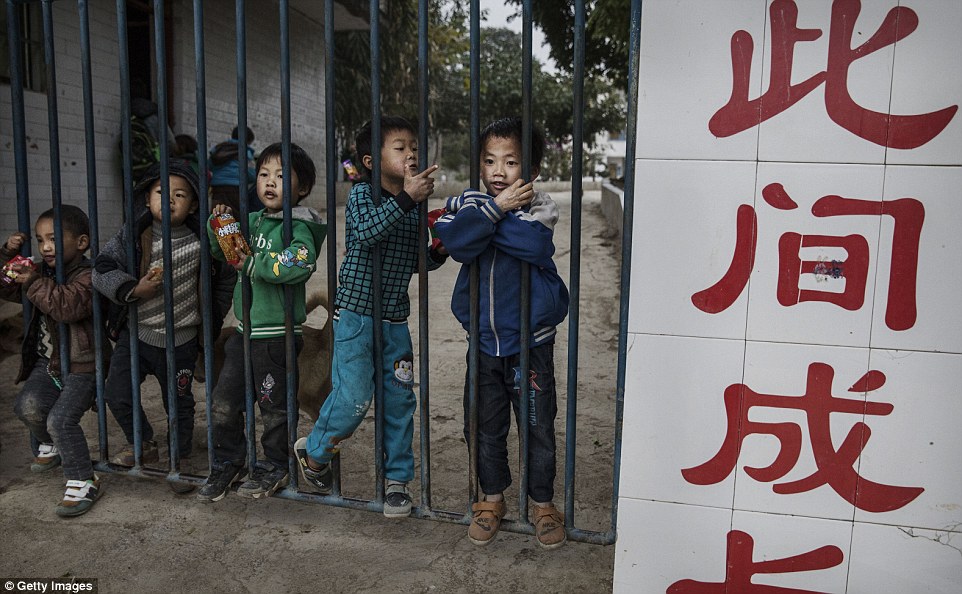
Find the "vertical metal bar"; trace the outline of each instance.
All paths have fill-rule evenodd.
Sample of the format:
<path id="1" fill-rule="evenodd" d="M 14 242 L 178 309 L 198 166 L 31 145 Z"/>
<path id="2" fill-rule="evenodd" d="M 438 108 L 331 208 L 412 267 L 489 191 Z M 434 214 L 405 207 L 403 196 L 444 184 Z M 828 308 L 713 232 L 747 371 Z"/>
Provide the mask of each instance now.
<path id="1" fill-rule="evenodd" d="M 338 167 L 338 151 L 335 132 L 335 89 L 334 16 L 333 0 L 325 0 L 325 111 L 326 157 L 327 174 L 326 183 L 327 250 L 327 291 L 329 306 L 328 315 L 333 316 L 333 302 L 336 296 L 337 278 L 337 238 L 336 234 L 337 208 L 337 196 L 336 183 Z M 337 496 L 341 494 L 340 475 L 340 456 L 338 452 L 332 459 L 331 466 L 334 479 L 332 493 Z M 333 321 L 329 319 L 328 323 L 333 329 Z M 333 341 L 333 331 L 330 339 Z"/>
<path id="2" fill-rule="evenodd" d="M 200 192 L 198 215 L 201 229 L 206 229 L 206 223 L 210 210 L 208 195 L 208 184 L 206 100 L 206 83 L 203 0 L 193 0 L 193 13 L 195 65 L 196 112 Z M 205 399 L 207 424 L 208 468 L 213 468 L 213 426 L 211 413 L 213 400 L 213 384 L 216 380 L 213 368 L 214 341 L 211 314 L 212 297 L 210 244 L 206 239 L 206 233 L 202 233 L 200 242 L 201 252 L 201 281 L 202 313 L 205 385 Z"/>
<path id="3" fill-rule="evenodd" d="M 617 535 L 617 518 L 620 476 L 626 369 L 627 341 L 627 327 L 629 307 L 629 291 L 630 283 L 634 212 L 634 194 L 635 152 L 639 83 L 638 72 L 640 52 L 641 0 L 631 0 L 628 91 L 628 104 L 625 165 L 626 169 L 624 192 L 624 215 L 622 239 L 621 290 L 619 325 L 619 339 L 615 423 L 615 434 L 611 526 L 607 536 L 610 542 L 614 542 Z"/>
<path id="4" fill-rule="evenodd" d="M 283 227 L 282 231 L 283 243 L 282 249 L 292 244 L 292 206 L 295 201 L 291 172 L 291 98 L 289 9 L 288 0 L 280 0 L 279 5 L 280 15 L 281 103 L 282 155 Z M 297 431 L 298 416 L 297 411 L 297 366 L 293 316 L 294 302 L 292 285 L 284 284 L 285 315 L 286 395 L 289 452 L 293 452 Z M 288 475 L 296 481 L 297 473 L 297 464 L 294 456 L 288 456 Z"/>
<path id="5" fill-rule="evenodd" d="M 519 374 L 518 380 L 520 412 L 518 422 L 520 441 L 520 475 L 518 504 L 520 522 L 528 522 L 529 449 L 529 429 L 531 418 L 531 400 L 529 375 L 530 361 L 530 265 L 526 262 L 521 262 L 520 295 L 520 341 Z M 522 10 L 522 178 L 530 183 L 532 172 L 531 160 L 532 126 L 532 27 L 531 0 L 524 0 Z"/>
<path id="6" fill-rule="evenodd" d="M 580 311 L 580 269 L 581 265 L 583 150 L 584 94 L 585 9 L 584 0 L 575 0 L 574 52 L 573 75 L 573 106 L 574 124 L 573 129 L 570 261 L 570 283 L 566 426 L 565 483 L 565 524 L 569 529 L 574 527 L 575 478 L 576 464 L 578 378 Z"/>
<path id="7" fill-rule="evenodd" d="M 44 57 L 46 69 L 48 120 L 51 191 L 53 203 L 56 256 L 56 281 L 59 286 L 65 282 L 63 266 L 63 237 L 61 211 L 62 204 L 57 89 L 52 4 L 52 0 L 43 0 L 41 4 L 42 10 L 44 38 Z M 61 377 L 66 378 L 69 373 L 70 363 L 68 332 L 66 324 L 61 321 L 58 325 Z"/>
<path id="8" fill-rule="evenodd" d="M 94 108 L 93 103 L 88 0 L 78 0 L 80 36 L 85 134 L 87 192 L 88 196 L 87 205 L 90 228 L 90 243 L 91 259 L 95 260 L 99 252 L 99 221 L 97 191 Z M 94 344 L 97 355 L 95 365 L 96 399 L 99 434 L 100 456 L 101 460 L 105 460 L 107 456 L 106 431 L 106 409 L 103 397 L 105 371 L 101 354 L 104 348 L 104 343 L 101 304 L 102 297 L 98 291 L 93 291 Z"/>
<path id="9" fill-rule="evenodd" d="M 380 245 L 376 244 L 373 250 L 373 279 L 374 297 L 373 320 L 373 361 L 375 373 L 375 435 L 376 503 L 381 504 L 384 498 L 384 402 L 383 367 L 382 298 L 381 275 L 382 257 Z M 381 146 L 382 142 L 380 94 L 380 17 L 379 0 L 374 0 L 370 2 L 371 98 L 371 125 L 372 137 L 371 141 L 373 165 L 372 170 L 372 200 L 378 208 L 381 204 Z"/>
<path id="10" fill-rule="evenodd" d="M 156 68 L 157 72 L 158 136 L 160 155 L 160 179 L 162 220 L 163 286 L 165 317 L 165 350 L 167 374 L 166 378 L 168 399 L 167 404 L 169 456 L 172 472 L 177 472 L 180 457 L 179 452 L 176 373 L 173 278 L 173 266 L 171 228 L 169 163 L 167 91 L 166 68 L 165 11 L 164 0 L 154 0 L 153 5 Z"/>
<path id="11" fill-rule="evenodd" d="M 478 404 L 480 340 L 479 336 L 480 322 L 480 271 L 477 262 L 472 262 L 469 271 L 469 341 L 467 361 L 468 439 L 469 452 L 468 503 L 467 516 L 471 517 L 471 503 L 479 500 L 478 487 Z M 480 9 L 479 0 L 472 0 L 470 8 L 469 42 L 470 48 L 470 104 L 469 125 L 470 147 L 470 182 L 472 187 L 480 189 Z"/>
<path id="12" fill-rule="evenodd" d="M 238 186 L 240 213 L 239 220 L 244 237 L 250 238 L 247 194 L 247 159 L 246 154 L 247 142 L 246 49 L 246 0 L 236 0 L 235 4 L 236 52 L 238 140 Z M 251 331 L 250 310 L 252 299 L 250 278 L 242 274 L 242 315 L 244 331 L 243 335 L 245 382 L 246 423 L 248 446 L 248 467 L 252 472 L 257 461 L 256 448 L 256 436 L 254 412 L 254 393 L 250 335 Z"/>
<path id="13" fill-rule="evenodd" d="M 29 205 L 29 192 L 23 84 L 23 76 L 22 37 L 20 33 L 19 4 L 15 4 L 13 0 L 6 0 L 8 44 L 10 71 L 10 85 L 12 112 L 11 117 L 16 181 L 18 230 L 26 234 L 28 238 L 32 236 L 32 224 Z M 22 298 L 23 312 L 23 327 L 28 329 L 33 309 L 32 304 L 24 294 Z M 21 250 L 21 255 L 28 256 L 32 255 L 32 241 L 27 240 Z"/>
<path id="14" fill-rule="evenodd" d="M 427 231 L 427 200 L 418 204 L 419 222 L 418 242 L 421 247 L 419 258 L 419 316 L 420 434 L 420 454 L 421 506 L 428 510 L 431 506 L 431 478 L 430 403 L 429 306 L 428 301 L 429 294 L 427 262 L 429 246 Z M 429 79 L 428 34 L 428 0 L 418 0 L 418 41 L 419 123 L 419 171 L 423 171 L 428 165 L 428 122 Z"/>
<path id="15" fill-rule="evenodd" d="M 121 116 L 123 124 L 121 128 L 124 191 L 125 217 L 125 229 L 128 239 L 126 249 L 126 262 L 128 270 L 137 270 L 137 265 L 135 252 L 136 236 L 135 220 L 139 212 L 133 200 L 133 190 L 131 144 L 131 132 L 130 79 L 127 26 L 126 0 L 117 0 L 116 6 L 118 29 L 118 50 L 120 74 Z M 130 384 L 133 413 L 133 428 L 135 467 L 141 466 L 142 440 L 141 393 L 139 355 L 139 342 L 136 330 L 139 323 L 138 307 L 132 304 L 129 308 L 127 324 L 130 354 Z"/>

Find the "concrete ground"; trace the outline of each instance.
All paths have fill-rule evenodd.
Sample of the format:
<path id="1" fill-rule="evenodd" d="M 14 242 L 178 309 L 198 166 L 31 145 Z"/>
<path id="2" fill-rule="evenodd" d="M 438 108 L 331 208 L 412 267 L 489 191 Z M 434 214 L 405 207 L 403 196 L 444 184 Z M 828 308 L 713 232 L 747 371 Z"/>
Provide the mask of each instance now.
<path id="1" fill-rule="evenodd" d="M 53 511 L 65 488 L 60 470 L 42 474 L 30 473 L 26 429 L 12 414 L 17 357 L 9 357 L 0 368 L 0 490 L 0 528 L 2 547 L 0 578 L 97 577 L 101 592 L 597 592 L 611 591 L 615 547 L 572 542 L 556 551 L 541 551 L 532 536 L 503 532 L 487 547 L 477 547 L 467 539 L 465 525 L 420 519 L 387 520 L 380 514 L 283 499 L 246 500 L 233 495 L 207 506 L 188 496 L 173 495 L 163 481 L 112 474 L 103 476 L 104 495 L 87 515 L 71 520 L 60 519 Z M 606 532 L 610 519 L 620 248 L 615 234 L 607 228 L 601 213 L 599 191 L 587 193 L 583 217 L 582 286 L 578 389 L 577 473 L 575 481 L 576 527 Z M 462 512 L 467 506 L 467 451 L 461 435 L 461 392 L 464 373 L 464 332 L 450 314 L 449 301 L 458 267 L 453 261 L 430 275 L 431 457 L 433 509 Z M 373 410 L 341 454 L 346 496 L 368 499 L 373 497 Z M 561 328 L 556 349 L 556 376 L 559 381 L 559 463 L 556 504 L 563 506 L 565 422 L 568 323 Z M 563 209 L 555 236 L 559 269 L 569 281 L 570 235 L 570 194 L 552 193 Z M 206 473 L 206 424 L 203 409 L 204 384 L 195 384 L 195 394 L 200 402 L 195 437 L 198 474 Z M 148 380 L 143 391 L 148 415 L 156 429 L 165 423 L 154 380 Z M 83 421 L 94 458 L 98 457 L 96 415 L 90 414 Z M 112 454 L 124 440 L 112 419 L 107 420 Z M 509 517 L 517 517 L 517 477 L 509 498 Z M 311 283 L 314 288 L 326 286 L 326 271 L 320 271 Z M 302 413 L 298 431 L 302 436 L 311 425 Z M 410 322 L 417 342 L 417 313 Z M 417 279 L 412 284 L 412 302 L 417 294 Z"/>

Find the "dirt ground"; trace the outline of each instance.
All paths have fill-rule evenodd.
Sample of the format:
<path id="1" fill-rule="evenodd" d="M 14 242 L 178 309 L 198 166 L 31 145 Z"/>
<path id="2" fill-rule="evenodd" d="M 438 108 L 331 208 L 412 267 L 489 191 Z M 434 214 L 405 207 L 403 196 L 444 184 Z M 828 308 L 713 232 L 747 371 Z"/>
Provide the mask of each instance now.
<path id="1" fill-rule="evenodd" d="M 276 498 L 249 501 L 232 495 L 213 505 L 200 504 L 192 495 L 175 496 L 162 481 L 111 474 L 103 475 L 104 495 L 87 515 L 67 521 L 56 516 L 53 509 L 64 491 L 62 473 L 31 474 L 27 431 L 13 415 L 17 358 L 7 358 L 0 367 L 0 534 L 0 578 L 46 578 L 66 576 L 98 579 L 100 592 L 611 592 L 615 547 L 572 542 L 556 551 L 540 551 L 532 536 L 503 532 L 488 547 L 476 547 L 466 537 L 466 525 L 421 519 L 389 520 L 378 514 Z M 601 213 L 599 191 L 586 192 L 583 216 L 581 310 L 578 387 L 577 474 L 575 481 L 575 526 L 585 530 L 606 531 L 610 523 L 620 252 L 617 236 L 607 227 Z M 465 334 L 450 312 L 449 301 L 459 265 L 451 261 L 430 276 L 430 403 L 432 508 L 459 512 L 467 509 L 467 450 L 461 435 Z M 342 450 L 342 472 L 345 496 L 373 499 L 373 408 L 358 432 Z M 563 509 L 568 322 L 559 331 L 556 349 L 556 376 L 559 382 L 559 466 L 555 502 Z M 570 193 L 551 192 L 563 210 L 555 236 L 558 267 L 569 282 Z M 197 474 L 206 474 L 206 424 L 203 403 L 205 384 L 194 384 L 199 406 L 195 434 Z M 148 416 L 160 436 L 165 421 L 155 380 L 143 384 Z M 83 423 L 94 458 L 98 458 L 97 417 L 89 413 Z M 112 453 L 124 442 L 119 429 L 108 414 L 108 435 Z M 509 493 L 509 518 L 517 516 L 517 475 Z M 314 289 L 326 287 L 326 271 L 322 270 L 311 280 Z M 301 415 L 299 435 L 310 429 L 309 417 Z M 417 346 L 417 311 L 410 322 Z M 417 300 L 417 278 L 412 283 L 412 302 Z M 419 451 L 419 428 L 415 430 L 415 452 Z"/>

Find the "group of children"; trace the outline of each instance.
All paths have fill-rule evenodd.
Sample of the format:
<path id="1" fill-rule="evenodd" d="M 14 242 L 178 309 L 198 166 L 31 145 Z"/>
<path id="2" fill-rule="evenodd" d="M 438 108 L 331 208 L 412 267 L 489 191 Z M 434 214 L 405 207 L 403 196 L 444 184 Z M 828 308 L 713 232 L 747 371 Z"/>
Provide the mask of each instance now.
<path id="1" fill-rule="evenodd" d="M 121 324 L 103 395 L 128 443 L 111 461 L 122 466 L 135 465 L 130 332 L 136 332 L 140 383 L 150 374 L 159 379 L 165 406 L 175 398 L 177 458 L 189 469 L 194 421 L 193 377 L 202 319 L 199 204 L 197 175 L 190 167 L 172 160 L 169 166 L 169 270 L 164 270 L 163 194 L 159 166 L 152 167 L 135 188 L 134 201 L 143 208 L 133 225 L 134 238 L 123 228 L 102 250 L 94 264 L 84 255 L 89 245 L 89 223 L 81 208 L 61 206 L 62 249 L 57 262 L 53 210 L 40 214 L 35 227 L 42 264 L 9 263 L 10 282 L 1 283 L 0 295 L 10 300 L 28 299 L 34 307 L 23 345 L 19 381 L 26 380 L 14 407 L 36 442 L 31 470 L 42 473 L 62 464 L 68 487 L 56 513 L 71 517 L 87 512 L 102 492 L 79 421 L 95 400 L 92 290 L 110 301 L 109 320 L 124 320 L 130 304 L 136 304 L 136 328 Z M 566 317 L 569 295 L 552 259 L 557 204 L 522 178 L 521 118 L 506 118 L 488 125 L 481 134 L 481 178 L 486 192 L 470 190 L 449 199 L 433 227 L 439 239 L 429 250 L 428 269 L 440 267 L 448 256 L 463 264 L 452 299 L 452 311 L 467 331 L 470 327 L 469 268 L 475 262 L 480 269 L 480 344 L 477 440 L 478 478 L 484 497 L 473 505 L 468 538 L 480 546 L 492 541 L 505 514 L 504 492 L 511 483 L 506 444 L 512 407 L 518 423 L 529 424 L 529 495 L 534 502 L 536 539 L 543 548 L 556 548 L 566 541 L 563 518 L 552 502 L 555 473 L 554 422 L 557 412 L 553 357 L 555 327 Z M 323 494 L 331 493 L 333 457 L 361 423 L 372 402 L 376 373 L 382 374 L 384 390 L 384 470 L 387 483 L 383 511 L 386 517 L 406 517 L 413 503 L 408 483 L 414 479 L 413 416 L 416 409 L 408 286 L 419 260 L 419 205 L 433 193 L 435 165 L 418 172 L 416 129 L 401 117 L 381 119 L 381 188 L 377 202 L 370 182 L 356 183 L 348 200 L 345 221 L 346 252 L 339 271 L 333 322 L 332 388 L 309 435 L 297 439 L 293 450 L 305 480 Z M 299 204 L 312 190 L 316 175 L 313 160 L 296 144 L 290 147 L 292 241 L 284 242 L 282 146 L 278 143 L 265 148 L 256 161 L 256 193 L 264 209 L 249 213 L 249 249 L 226 257 L 211 221 L 232 209 L 224 204 L 214 205 L 206 230 L 211 252 L 212 322 L 217 333 L 232 302 L 235 312 L 243 311 L 241 274 L 250 279 L 249 325 L 252 380 L 261 416 L 262 459 L 247 469 L 248 440 L 245 436 L 245 365 L 242 321 L 224 345 L 224 365 L 214 388 L 211 412 L 213 466 L 197 497 L 204 502 L 217 502 L 242 478 L 237 495 L 256 498 L 269 496 L 288 483 L 288 452 L 285 286 L 293 287 L 295 352 L 302 350 L 301 325 L 305 320 L 305 283 L 313 272 L 326 229 L 317 212 Z M 175 394 L 169 394 L 164 284 L 172 283 Z M 520 337 L 519 282 L 523 262 L 529 264 L 531 283 L 530 336 Z M 369 177 L 373 166 L 372 128 L 367 123 L 355 136 L 357 159 Z M 160 450 L 142 409 L 141 463 L 158 462 Z M 0 249 L 0 263 L 7 264 L 30 239 L 17 232 Z M 530 177 L 537 178 L 544 147 L 543 136 L 533 130 Z M 380 248 L 380 304 L 374 304 L 374 248 Z M 59 331 L 63 326 L 69 333 L 69 365 L 61 366 Z M 374 323 L 381 323 L 381 361 L 374 361 Z M 530 370 L 520 371 L 521 343 L 529 345 Z M 464 432 L 470 446 L 466 374 Z M 128 248 L 135 250 L 135 269 L 127 267 Z M 522 389 L 530 396 L 529 409 L 521 410 Z M 170 483 L 179 493 L 192 490 L 188 484 Z M 56 280 L 57 265 L 63 268 L 62 283 Z"/>

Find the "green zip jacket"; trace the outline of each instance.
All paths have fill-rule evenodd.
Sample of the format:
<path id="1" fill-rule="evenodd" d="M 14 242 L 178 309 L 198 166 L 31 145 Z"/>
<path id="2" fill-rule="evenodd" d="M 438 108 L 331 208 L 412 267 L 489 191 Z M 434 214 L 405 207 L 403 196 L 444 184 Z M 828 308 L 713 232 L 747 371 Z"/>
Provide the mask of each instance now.
<path id="1" fill-rule="evenodd" d="M 249 244 L 253 255 L 246 259 L 233 294 L 233 304 L 235 315 L 240 321 L 236 330 L 243 333 L 242 274 L 251 279 L 252 295 L 250 307 L 251 339 L 260 339 L 285 336 L 284 285 L 292 285 L 294 298 L 293 319 L 295 336 L 302 334 L 301 324 L 306 320 L 305 301 L 305 284 L 315 269 L 319 250 L 325 238 L 326 225 L 315 210 L 304 206 L 297 206 L 292 209 L 292 243 L 286 247 L 283 242 L 283 212 L 268 213 L 264 210 L 249 213 Z M 207 228 L 213 257 L 221 260 L 226 259 L 208 220 Z"/>

